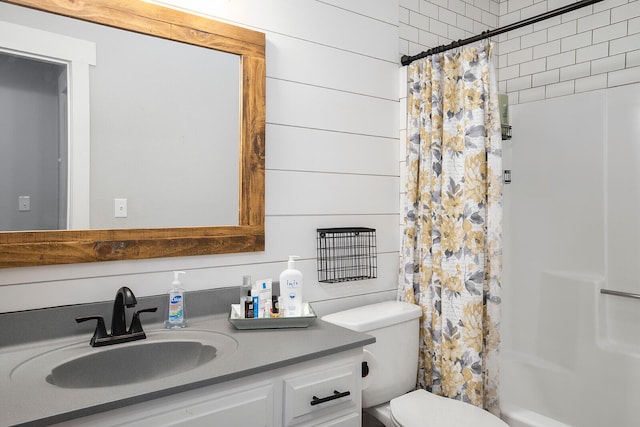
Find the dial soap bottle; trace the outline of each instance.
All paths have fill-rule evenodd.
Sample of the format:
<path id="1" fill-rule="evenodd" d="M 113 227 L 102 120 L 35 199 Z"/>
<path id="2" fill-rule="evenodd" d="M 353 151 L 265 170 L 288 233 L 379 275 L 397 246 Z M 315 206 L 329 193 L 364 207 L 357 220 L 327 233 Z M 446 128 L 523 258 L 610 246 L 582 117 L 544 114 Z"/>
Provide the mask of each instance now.
<path id="1" fill-rule="evenodd" d="M 279 307 L 283 317 L 302 317 L 302 296 L 303 276 L 301 272 L 295 268 L 295 259 L 299 258 L 299 256 L 291 255 L 288 261 L 288 268 L 281 273 L 279 277 L 281 301 L 282 306 Z"/>
<path id="2" fill-rule="evenodd" d="M 179 274 L 187 274 L 183 271 L 174 271 L 174 278 L 171 289 L 168 291 L 169 297 L 168 318 L 165 322 L 165 327 L 169 329 L 178 328 L 183 328 L 187 326 L 187 322 L 185 317 L 184 294 L 184 290 L 179 279 Z"/>

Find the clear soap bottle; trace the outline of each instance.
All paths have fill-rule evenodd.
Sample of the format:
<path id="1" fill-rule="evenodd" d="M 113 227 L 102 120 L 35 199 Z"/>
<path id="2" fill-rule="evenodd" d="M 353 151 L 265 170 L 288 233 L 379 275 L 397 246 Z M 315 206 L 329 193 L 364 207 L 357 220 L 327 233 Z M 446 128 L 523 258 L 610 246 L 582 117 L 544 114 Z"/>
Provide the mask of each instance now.
<path id="1" fill-rule="evenodd" d="M 187 274 L 183 271 L 174 271 L 174 279 L 168 292 L 169 296 L 168 317 L 165 323 L 165 328 L 171 329 L 176 328 L 183 328 L 187 326 L 187 321 L 185 315 L 184 290 L 179 279 L 179 274 Z"/>

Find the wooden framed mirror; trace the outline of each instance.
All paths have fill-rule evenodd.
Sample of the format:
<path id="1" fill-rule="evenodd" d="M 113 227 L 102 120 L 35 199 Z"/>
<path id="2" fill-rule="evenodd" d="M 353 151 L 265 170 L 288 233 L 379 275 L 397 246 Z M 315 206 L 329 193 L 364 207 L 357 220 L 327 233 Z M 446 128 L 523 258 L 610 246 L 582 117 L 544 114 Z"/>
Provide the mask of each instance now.
<path id="1" fill-rule="evenodd" d="M 240 94 L 238 190 L 238 225 L 161 228 L 98 229 L 40 231 L 0 231 L 0 268 L 75 263 L 248 252 L 264 250 L 265 124 L 265 37 L 262 33 L 137 0 L 92 0 L 88 2 L 78 2 L 71 0 L 2 0 L 3 2 L 129 31 L 238 55 L 240 59 Z"/>

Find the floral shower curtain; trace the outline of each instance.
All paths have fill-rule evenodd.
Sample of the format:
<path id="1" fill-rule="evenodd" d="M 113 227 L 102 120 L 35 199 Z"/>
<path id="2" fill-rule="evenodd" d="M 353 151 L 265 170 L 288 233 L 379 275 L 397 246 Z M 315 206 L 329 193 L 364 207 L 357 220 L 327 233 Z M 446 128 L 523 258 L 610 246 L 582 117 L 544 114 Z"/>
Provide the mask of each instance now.
<path id="1" fill-rule="evenodd" d="M 401 271 L 398 298 L 422 306 L 418 386 L 437 394 L 467 402 L 499 415 L 498 384 L 498 349 L 499 339 L 502 236 L 502 144 L 494 73 L 491 63 L 491 45 L 465 48 L 459 52 L 434 55 L 411 63 L 408 72 L 408 123 L 406 176 L 405 227 L 401 259 Z"/>

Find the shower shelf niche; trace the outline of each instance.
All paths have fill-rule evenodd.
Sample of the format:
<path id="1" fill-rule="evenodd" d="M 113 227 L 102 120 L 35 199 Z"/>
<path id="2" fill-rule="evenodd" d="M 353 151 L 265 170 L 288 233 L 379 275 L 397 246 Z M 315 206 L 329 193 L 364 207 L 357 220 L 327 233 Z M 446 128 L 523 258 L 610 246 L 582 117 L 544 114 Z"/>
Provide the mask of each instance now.
<path id="1" fill-rule="evenodd" d="M 512 126 L 510 125 L 502 124 L 501 127 L 502 140 L 510 140 L 512 137 Z"/>

